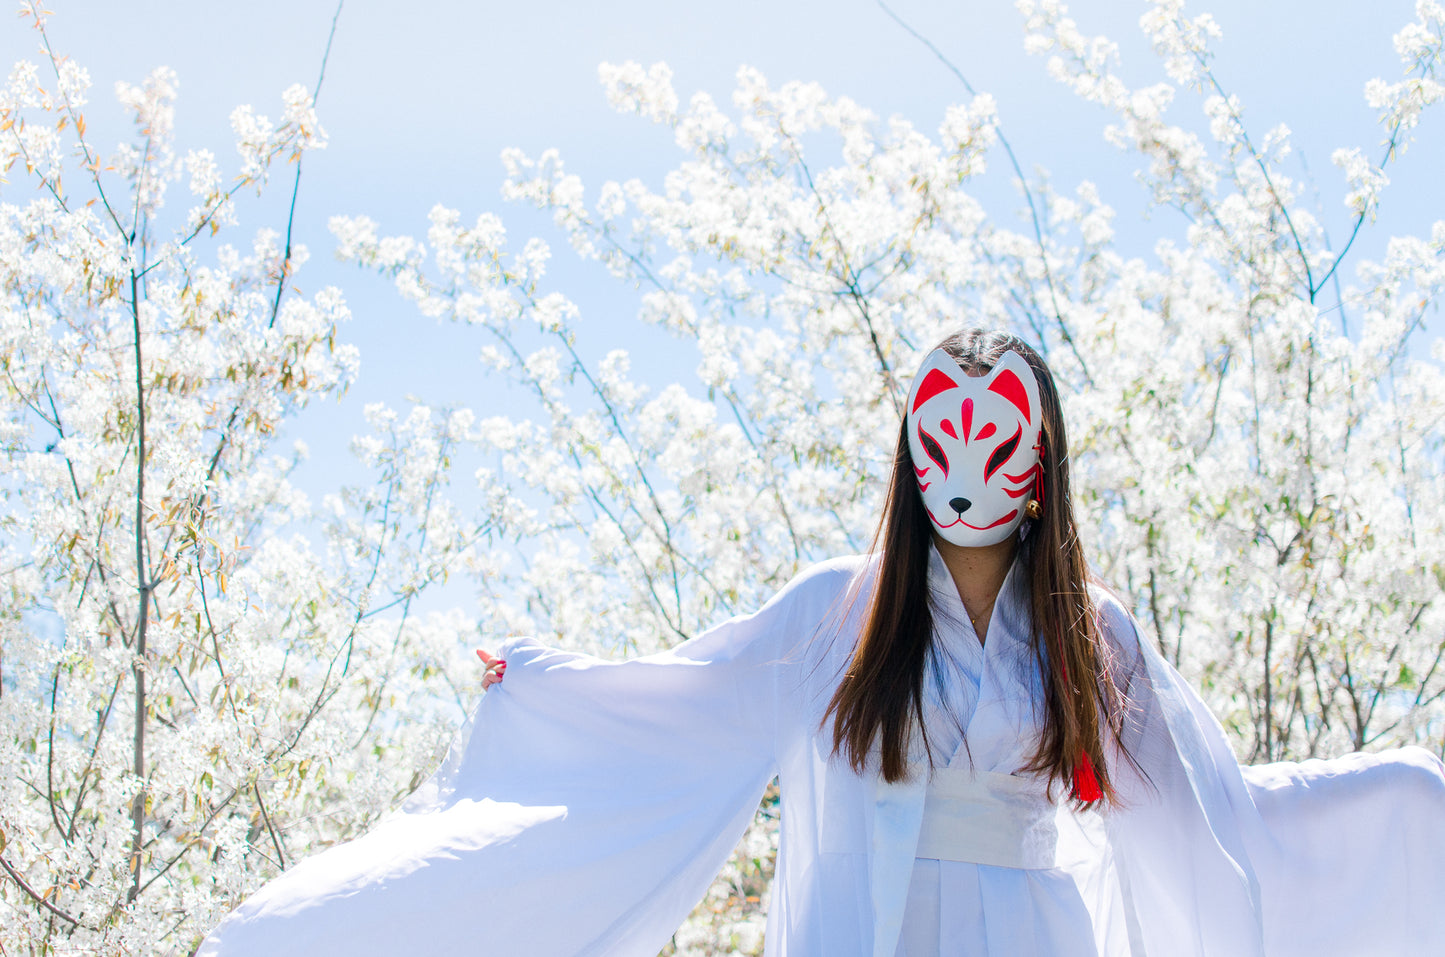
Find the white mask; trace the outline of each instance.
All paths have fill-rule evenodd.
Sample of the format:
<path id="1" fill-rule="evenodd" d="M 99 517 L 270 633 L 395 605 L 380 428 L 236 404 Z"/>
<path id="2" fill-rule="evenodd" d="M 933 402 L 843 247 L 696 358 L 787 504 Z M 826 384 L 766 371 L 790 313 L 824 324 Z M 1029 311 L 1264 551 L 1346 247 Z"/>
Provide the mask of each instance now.
<path id="1" fill-rule="evenodd" d="M 1034 488 L 1041 475 L 1041 410 L 1037 380 L 1025 359 L 1015 351 L 1006 352 L 986 376 L 969 377 L 946 351 L 937 349 L 930 353 L 913 381 L 908 400 L 907 426 L 910 450 L 923 502 L 935 529 L 948 543 L 975 548 L 1002 542 L 1019 528 L 1029 497 L 1042 497 Z"/>

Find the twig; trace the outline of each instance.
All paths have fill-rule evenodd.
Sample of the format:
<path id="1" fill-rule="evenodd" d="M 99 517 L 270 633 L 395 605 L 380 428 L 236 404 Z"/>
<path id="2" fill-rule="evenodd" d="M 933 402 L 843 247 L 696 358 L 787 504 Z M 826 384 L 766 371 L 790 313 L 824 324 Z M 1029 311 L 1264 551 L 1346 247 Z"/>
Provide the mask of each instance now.
<path id="1" fill-rule="evenodd" d="M 272 824 L 270 817 L 265 808 L 259 788 L 259 783 L 253 780 L 252 787 L 257 801 L 257 805 L 277 853 L 279 867 L 284 871 L 286 867 L 286 858 L 279 838 Z"/>
<path id="2" fill-rule="evenodd" d="M 288 212 L 284 252 L 271 311 L 268 328 L 273 327 L 278 315 L 282 296 L 292 257 L 292 241 L 294 218 L 302 170 L 302 156 L 298 154 L 296 158 L 296 169 Z M 326 72 L 326 68 L 344 0 L 339 0 L 332 21 L 320 68 L 317 82 L 312 97 L 312 107 L 315 107 Z"/>
<path id="3" fill-rule="evenodd" d="M 74 927 L 83 926 L 80 921 L 55 905 L 50 903 L 46 897 L 39 894 L 26 882 L 23 876 L 0 856 L 0 866 L 21 889 L 38 904 L 53 915 L 67 922 Z"/>
<path id="4" fill-rule="evenodd" d="M 135 685 L 135 709 L 133 739 L 133 772 L 141 783 L 132 805 L 132 885 L 127 899 L 132 902 L 140 891 L 140 866 L 145 809 L 145 742 L 146 704 L 145 661 L 148 618 L 152 584 L 145 564 L 144 543 L 145 515 L 144 511 L 146 447 L 145 420 L 146 400 L 143 381 L 142 335 L 138 304 L 138 284 L 136 274 L 132 268 L 131 279 L 131 299 L 137 396 L 136 462 L 137 482 L 135 501 L 135 553 L 138 597 L 139 601 L 133 669 Z"/>
<path id="5" fill-rule="evenodd" d="M 1093 380 L 1087 365 L 1079 351 L 1063 318 L 1051 267 L 1049 261 L 1040 218 L 1035 199 L 1015 152 L 1000 126 L 996 126 L 995 131 L 1019 183 L 1028 207 L 1036 243 L 1039 248 L 1041 262 L 1055 320 L 1061 336 L 1078 363 L 1086 381 L 1092 386 Z M 876 0 L 878 7 L 903 29 L 934 54 L 941 64 L 955 76 L 971 96 L 977 96 L 976 90 L 957 66 L 934 44 L 910 25 L 882 0 Z"/>
<path id="6" fill-rule="evenodd" d="M 783 128 L 781 122 L 777 125 L 779 132 L 790 145 L 794 160 L 800 169 L 817 204 L 825 229 L 832 237 L 842 268 L 842 279 L 845 289 L 859 311 L 891 402 L 900 419 L 903 415 L 903 400 L 899 393 L 900 384 L 884 353 L 865 297 L 860 288 L 859 274 L 850 263 L 846 247 L 834 225 L 826 202 L 817 187 L 795 137 Z"/>

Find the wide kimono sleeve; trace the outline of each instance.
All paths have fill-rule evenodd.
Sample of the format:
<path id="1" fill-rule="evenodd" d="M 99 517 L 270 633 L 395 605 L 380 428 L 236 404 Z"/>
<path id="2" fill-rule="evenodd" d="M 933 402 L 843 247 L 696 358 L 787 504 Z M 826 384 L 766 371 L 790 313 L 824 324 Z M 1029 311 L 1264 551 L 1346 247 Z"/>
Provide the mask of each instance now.
<path id="1" fill-rule="evenodd" d="M 201 957 L 280 957 L 326 953 L 364 955 L 631 955 L 653 957 L 694 907 L 745 829 L 776 766 L 778 724 L 790 707 L 784 688 L 814 630 L 826 619 L 849 575 L 824 565 L 801 575 L 755 615 L 737 618 L 662 654 L 617 662 L 549 649 L 529 639 L 510 641 L 499 649 L 508 662 L 506 680 L 485 693 L 438 771 L 405 805 L 364 836 L 302 862 L 259 890 L 218 927 L 199 950 Z"/>
<path id="2" fill-rule="evenodd" d="M 1117 651 L 1127 705 L 1123 745 L 1133 760 L 1117 755 L 1114 763 L 1123 805 L 1108 816 L 1109 834 L 1124 897 L 1130 952 L 1135 955 L 1268 955 L 1272 957 L 1337 957 L 1437 953 L 1445 947 L 1445 768 L 1420 747 L 1330 760 L 1240 767 L 1219 724 L 1193 690 L 1148 642 L 1140 639 L 1131 618 L 1116 601 L 1100 601 L 1103 628 Z"/>

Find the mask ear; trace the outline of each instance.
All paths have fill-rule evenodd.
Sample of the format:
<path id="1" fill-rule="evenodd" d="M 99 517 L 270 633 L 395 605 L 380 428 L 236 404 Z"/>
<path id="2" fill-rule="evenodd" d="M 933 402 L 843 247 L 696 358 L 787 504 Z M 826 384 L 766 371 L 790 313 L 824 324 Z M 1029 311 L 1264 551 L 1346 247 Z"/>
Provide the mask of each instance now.
<path id="1" fill-rule="evenodd" d="M 908 407 L 910 414 L 915 413 L 928 400 L 941 393 L 958 387 L 957 378 L 962 375 L 962 371 L 955 360 L 943 349 L 935 349 L 927 358 L 915 377 L 911 388 Z"/>
<path id="2" fill-rule="evenodd" d="M 1032 426 L 1038 424 L 1036 418 L 1040 405 L 1037 380 L 1027 362 L 1020 354 L 1013 350 L 1004 353 L 989 374 L 987 389 L 1004 398 L 1018 408 L 1025 422 Z"/>

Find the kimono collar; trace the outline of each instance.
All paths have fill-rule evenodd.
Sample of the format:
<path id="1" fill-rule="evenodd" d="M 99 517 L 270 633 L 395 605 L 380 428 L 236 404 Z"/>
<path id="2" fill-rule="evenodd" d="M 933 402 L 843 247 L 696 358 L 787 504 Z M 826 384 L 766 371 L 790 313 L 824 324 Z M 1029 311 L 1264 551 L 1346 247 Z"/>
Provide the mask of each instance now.
<path id="1" fill-rule="evenodd" d="M 1028 575 L 1017 552 L 995 601 L 986 633 L 991 641 L 996 635 L 1015 641 L 1029 641 L 1031 609 Z M 973 629 L 953 578 L 936 546 L 930 544 L 928 575 L 935 613 L 935 631 L 940 637 L 952 630 L 965 630 L 971 633 Z"/>

